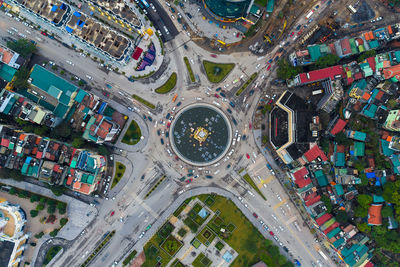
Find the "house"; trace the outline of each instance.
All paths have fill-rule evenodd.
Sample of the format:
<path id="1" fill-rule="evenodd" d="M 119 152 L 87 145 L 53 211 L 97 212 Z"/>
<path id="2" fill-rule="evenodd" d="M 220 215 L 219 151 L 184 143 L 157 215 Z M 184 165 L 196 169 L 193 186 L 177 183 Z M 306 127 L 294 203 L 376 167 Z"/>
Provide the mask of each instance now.
<path id="1" fill-rule="evenodd" d="M 297 169 L 296 169 L 289 173 L 294 181 L 295 184 L 300 188 L 302 188 L 312 183 L 311 182 L 311 181 L 309 173 L 306 167 L 301 167 Z"/>
<path id="2" fill-rule="evenodd" d="M 355 140 L 365 142 L 367 137 L 367 134 L 359 131 L 350 130 L 346 130 L 345 133 L 348 138 L 351 138 Z"/>
<path id="3" fill-rule="evenodd" d="M 374 226 L 378 225 L 382 225 L 382 217 L 381 212 L 383 204 L 371 204 L 371 205 L 368 210 L 368 225 Z"/>
<path id="4" fill-rule="evenodd" d="M 336 122 L 330 132 L 331 135 L 334 136 L 339 133 L 342 132 L 347 123 L 347 122 L 339 118 L 338 118 Z"/>
<path id="5" fill-rule="evenodd" d="M 391 110 L 388 115 L 383 125 L 383 128 L 392 131 L 400 131 L 400 110 Z"/>
<path id="6" fill-rule="evenodd" d="M 119 125 L 111 121 L 107 120 L 105 116 L 99 114 L 95 114 L 95 115 L 91 117 L 86 125 L 84 133 L 82 137 L 87 140 L 97 143 L 103 143 L 108 141 L 112 141 L 116 135 L 119 131 Z"/>

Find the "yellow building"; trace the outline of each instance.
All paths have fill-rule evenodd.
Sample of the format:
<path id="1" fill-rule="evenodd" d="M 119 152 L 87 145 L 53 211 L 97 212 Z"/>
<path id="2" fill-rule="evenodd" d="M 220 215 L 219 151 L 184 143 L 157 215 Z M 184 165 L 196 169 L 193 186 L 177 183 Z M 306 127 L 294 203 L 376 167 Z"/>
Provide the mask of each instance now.
<path id="1" fill-rule="evenodd" d="M 24 228 L 26 220 L 25 212 L 21 209 L 19 205 L 10 203 L 4 199 L 0 198 L 0 266 L 16 267 L 23 258 L 22 254 L 26 246 L 25 244 L 28 238 L 29 238 L 29 234 L 24 233 Z"/>

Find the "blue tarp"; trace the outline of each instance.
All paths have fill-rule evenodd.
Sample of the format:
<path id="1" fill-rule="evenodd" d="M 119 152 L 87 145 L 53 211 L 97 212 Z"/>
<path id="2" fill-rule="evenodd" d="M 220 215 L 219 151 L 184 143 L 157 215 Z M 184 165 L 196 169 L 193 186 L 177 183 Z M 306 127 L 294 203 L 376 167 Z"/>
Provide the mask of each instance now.
<path id="1" fill-rule="evenodd" d="M 76 11 L 73 13 L 74 16 L 79 17 L 81 16 L 80 12 Z"/>
<path id="2" fill-rule="evenodd" d="M 65 27 L 67 28 L 65 28 L 67 32 L 72 33 L 73 31 L 73 29 L 68 26 Z"/>
<path id="3" fill-rule="evenodd" d="M 367 178 L 369 179 L 374 178 L 376 178 L 375 173 L 373 172 L 369 173 L 365 173 Z"/>
<path id="4" fill-rule="evenodd" d="M 65 10 L 67 6 L 63 3 L 62 3 L 60 7 L 60 9 Z"/>
<path id="5" fill-rule="evenodd" d="M 53 12 L 57 11 L 57 7 L 58 9 L 57 5 L 53 5 L 51 11 L 52 12 Z"/>

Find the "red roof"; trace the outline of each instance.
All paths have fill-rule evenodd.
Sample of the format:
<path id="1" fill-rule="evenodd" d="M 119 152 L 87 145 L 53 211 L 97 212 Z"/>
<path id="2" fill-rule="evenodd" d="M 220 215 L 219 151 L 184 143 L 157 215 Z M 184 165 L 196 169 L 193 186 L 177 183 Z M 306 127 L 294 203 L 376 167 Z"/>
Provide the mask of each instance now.
<path id="1" fill-rule="evenodd" d="M 132 54 L 132 58 L 136 60 L 138 60 L 143 51 L 143 49 L 137 46 L 135 49 L 134 53 Z"/>
<path id="2" fill-rule="evenodd" d="M 100 137 L 100 138 L 105 139 L 108 133 L 109 133 L 111 128 L 112 128 L 112 124 L 104 120 L 103 121 L 100 125 L 98 129 L 96 134 L 98 134 L 96 135 Z"/>
<path id="3" fill-rule="evenodd" d="M 347 123 L 347 122 L 341 119 L 338 119 L 338 120 L 335 125 L 332 129 L 330 133 L 334 136 L 338 133 L 342 131 L 346 125 Z"/>
<path id="4" fill-rule="evenodd" d="M 81 193 L 88 195 L 90 193 L 90 189 L 91 189 L 89 185 L 85 183 L 81 183 L 81 186 L 79 190 L 77 190 Z"/>
<path id="5" fill-rule="evenodd" d="M 60 167 L 57 163 L 55 166 L 54 164 L 53 171 L 58 172 Z"/>
<path id="6" fill-rule="evenodd" d="M 313 161 L 319 157 L 323 160 L 321 161 L 327 161 L 328 159 L 324 153 L 319 147 L 318 145 L 314 145 L 311 149 L 307 151 L 304 155 L 308 161 L 308 162 L 312 162 Z"/>
<path id="7" fill-rule="evenodd" d="M 355 80 L 359 80 L 363 78 L 363 76 L 362 72 L 359 72 L 354 74 L 354 78 Z"/>
<path id="8" fill-rule="evenodd" d="M 327 234 L 333 230 L 333 229 L 337 228 L 340 224 L 337 222 L 334 223 L 329 227 L 325 230 L 323 231 L 326 235 Z"/>
<path id="9" fill-rule="evenodd" d="M 10 140 L 3 138 L 2 138 L 1 142 L 1 146 L 8 147 L 10 142 Z"/>
<path id="10" fill-rule="evenodd" d="M 308 174 L 308 170 L 304 167 L 293 173 L 294 179 L 295 177 L 295 182 L 299 188 L 302 188 L 306 186 L 311 183 L 311 179 L 308 177 L 304 177 Z"/>
<path id="11" fill-rule="evenodd" d="M 374 73 L 376 70 L 376 66 L 375 57 L 370 57 L 366 59 L 368 60 L 367 61 L 370 67 L 373 71 Z"/>
<path id="12" fill-rule="evenodd" d="M 345 75 L 344 71 L 342 66 L 338 65 L 322 69 L 311 71 L 307 73 L 303 73 L 299 74 L 301 83 L 308 83 L 323 80 L 329 78 L 333 80 L 336 76 L 341 75 L 339 76 L 344 77 Z"/>
<path id="13" fill-rule="evenodd" d="M 36 158 L 40 159 L 41 157 L 42 159 L 43 153 L 43 152 L 38 151 L 36 155 Z"/>
<path id="14" fill-rule="evenodd" d="M 67 185 L 71 185 L 72 181 L 73 181 L 73 177 L 71 176 L 69 176 L 66 183 Z"/>
<path id="15" fill-rule="evenodd" d="M 374 264 L 369 261 L 368 263 L 363 266 L 365 267 L 374 267 Z"/>
<path id="16" fill-rule="evenodd" d="M 328 213 L 325 213 L 325 214 L 315 220 L 318 225 L 320 226 L 322 225 L 327 221 L 332 218 L 332 215 Z"/>
<path id="17" fill-rule="evenodd" d="M 352 53 L 350 45 L 349 39 L 345 38 L 347 39 L 342 39 L 340 43 L 342 49 L 342 53 L 343 55 L 347 55 Z"/>
<path id="18" fill-rule="evenodd" d="M 311 199 L 305 203 L 307 207 L 308 207 L 320 201 L 321 198 L 318 194 L 317 196 Z"/>

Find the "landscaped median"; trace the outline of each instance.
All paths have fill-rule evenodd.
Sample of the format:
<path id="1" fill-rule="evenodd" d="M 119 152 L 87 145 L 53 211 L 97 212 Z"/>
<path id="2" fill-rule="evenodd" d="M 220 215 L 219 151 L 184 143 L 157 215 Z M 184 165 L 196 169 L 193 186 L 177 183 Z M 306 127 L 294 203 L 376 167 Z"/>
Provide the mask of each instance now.
<path id="1" fill-rule="evenodd" d="M 174 73 L 172 73 L 168 80 L 161 86 L 159 88 L 155 89 L 155 92 L 159 94 L 166 94 L 168 93 L 175 88 L 177 81 L 177 75 L 174 71 Z"/>
<path id="2" fill-rule="evenodd" d="M 145 196 L 145 199 L 150 196 L 151 193 L 163 182 L 166 177 L 165 175 L 161 177 L 157 182 L 148 192 Z"/>
<path id="3" fill-rule="evenodd" d="M 89 264 L 100 252 L 108 243 L 111 239 L 115 233 L 115 230 L 113 230 L 113 231 L 106 234 L 103 240 L 95 249 L 89 256 L 85 261 L 80 267 L 84 267 L 89 265 Z"/>
<path id="4" fill-rule="evenodd" d="M 195 82 L 195 77 L 192 69 L 190 65 L 190 63 L 187 57 L 184 57 L 184 61 L 190 76 L 191 82 Z"/>
<path id="5" fill-rule="evenodd" d="M 148 107 L 152 109 L 155 109 L 156 107 L 155 105 L 151 103 L 146 100 L 135 94 L 133 94 L 132 97 L 136 100 Z"/>
<path id="6" fill-rule="evenodd" d="M 123 176 L 125 172 L 126 168 L 126 166 L 120 162 L 116 162 L 115 175 L 112 182 L 111 189 L 118 183 Z"/>
<path id="7" fill-rule="evenodd" d="M 240 88 L 236 93 L 236 96 L 240 96 L 240 94 L 242 94 L 245 89 L 250 85 L 257 76 L 259 74 L 256 72 L 254 73 L 250 76 L 250 77 Z"/>
<path id="8" fill-rule="evenodd" d="M 59 252 L 62 248 L 61 246 L 54 246 L 52 247 L 48 250 L 46 254 L 43 262 L 43 266 L 46 266 Z"/>
<path id="9" fill-rule="evenodd" d="M 129 145 L 133 145 L 137 144 L 140 141 L 141 135 L 142 137 L 140 128 L 136 122 L 137 121 L 132 120 L 126 132 L 121 141 L 121 142 Z"/>
<path id="10" fill-rule="evenodd" d="M 137 252 L 136 250 L 133 250 L 123 261 L 122 263 L 124 267 L 125 266 L 131 263 L 131 262 L 134 258 L 136 256 Z"/>
<path id="11" fill-rule="evenodd" d="M 265 197 L 256 185 L 252 179 L 249 174 L 248 175 L 247 173 L 242 176 L 245 181 L 261 196 L 265 201 L 266 199 Z"/>
<path id="12" fill-rule="evenodd" d="M 222 81 L 232 70 L 235 66 L 235 64 L 233 63 L 216 63 L 205 60 L 203 62 L 204 69 L 205 69 L 208 80 L 212 83 L 218 83 Z"/>

